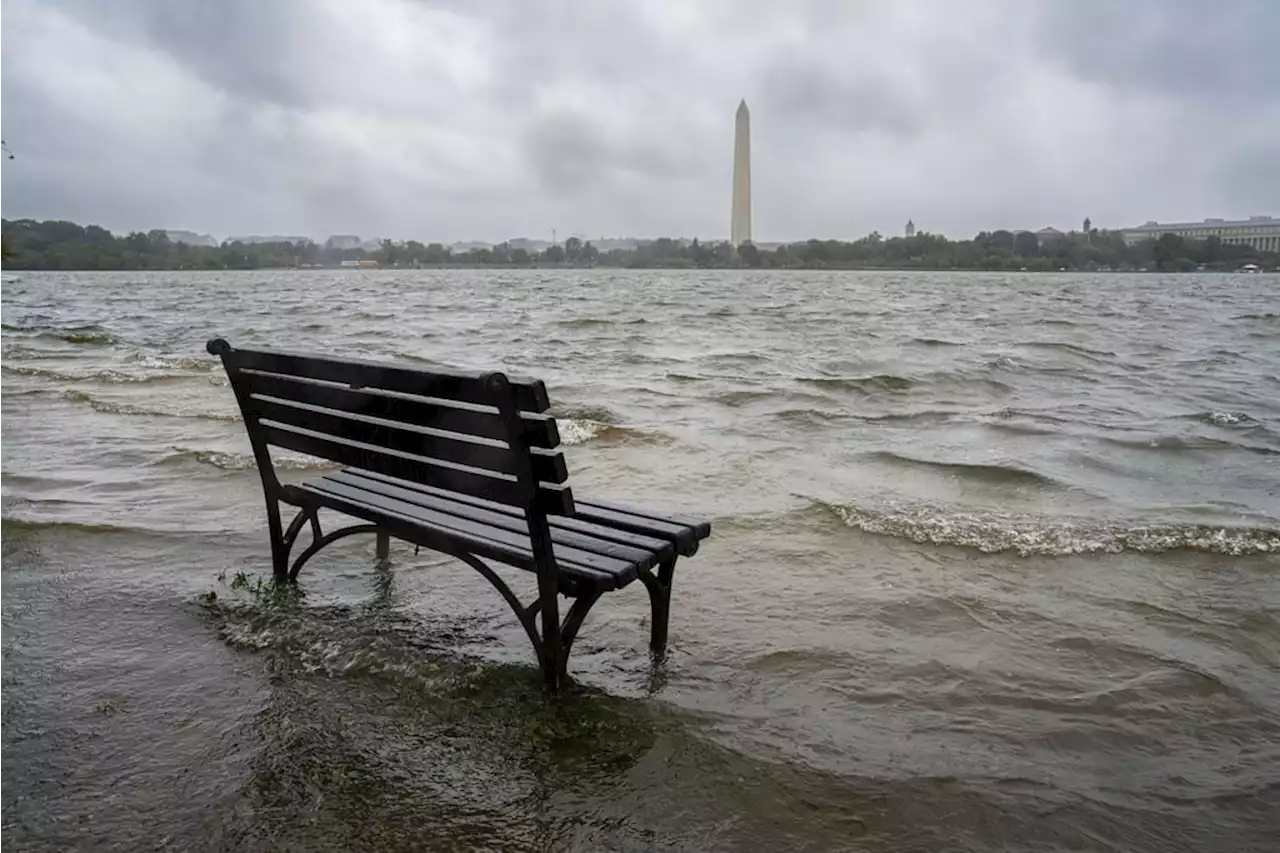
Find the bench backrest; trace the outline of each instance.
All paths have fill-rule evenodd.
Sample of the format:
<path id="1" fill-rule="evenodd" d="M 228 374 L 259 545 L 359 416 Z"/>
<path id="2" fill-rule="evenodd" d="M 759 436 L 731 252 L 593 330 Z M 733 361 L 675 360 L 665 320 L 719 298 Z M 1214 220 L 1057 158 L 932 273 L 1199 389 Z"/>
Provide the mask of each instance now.
<path id="1" fill-rule="evenodd" d="M 416 368 L 393 363 L 234 348 L 223 339 L 209 341 L 207 350 L 221 358 L 238 401 L 262 475 L 277 484 L 267 446 L 275 446 L 413 482 L 522 508 L 537 515 L 571 515 L 573 504 L 555 419 L 545 413 L 550 404 L 542 381 L 509 379 L 501 373 L 480 374 Z"/>

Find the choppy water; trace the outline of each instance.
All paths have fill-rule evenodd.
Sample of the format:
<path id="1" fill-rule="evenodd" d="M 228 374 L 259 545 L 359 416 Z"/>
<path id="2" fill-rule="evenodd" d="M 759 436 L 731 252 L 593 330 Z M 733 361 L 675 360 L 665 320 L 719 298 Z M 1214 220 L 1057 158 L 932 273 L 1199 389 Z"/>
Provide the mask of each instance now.
<path id="1" fill-rule="evenodd" d="M 1270 276 L 1132 276 L 849 273 L 460 272 L 58 274 L 5 276 L 3 303 L 3 829 L 6 849 L 1143 850 L 1274 850 L 1280 822 L 1280 279 Z M 575 490 L 712 517 L 715 536 L 677 572 L 670 656 L 656 667 L 647 655 L 646 598 L 639 586 L 605 598 L 588 619 L 571 664 L 584 690 L 559 704 L 544 701 L 523 636 L 497 595 L 467 568 L 399 546 L 389 573 L 373 569 L 370 542 L 337 547 L 303 572 L 301 598 L 275 602 L 230 586 L 236 572 L 270 573 L 259 486 L 230 392 L 202 343 L 217 334 L 239 345 L 273 345 L 536 374 L 547 381 L 562 421 Z M 289 457 L 296 476 L 312 473 L 309 459 Z"/>

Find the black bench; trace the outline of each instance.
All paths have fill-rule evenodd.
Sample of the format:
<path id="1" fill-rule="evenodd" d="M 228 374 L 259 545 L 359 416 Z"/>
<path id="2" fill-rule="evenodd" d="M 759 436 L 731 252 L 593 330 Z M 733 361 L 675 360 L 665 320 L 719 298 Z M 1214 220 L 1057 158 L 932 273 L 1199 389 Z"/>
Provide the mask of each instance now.
<path id="1" fill-rule="evenodd" d="M 505 375 L 418 369 L 390 363 L 235 348 L 222 338 L 209 341 L 207 351 L 221 357 L 242 413 L 264 489 L 275 579 L 293 582 L 304 564 L 326 545 L 352 534 L 376 533 L 378 560 L 388 559 L 389 536 L 451 555 L 471 565 L 498 589 L 518 617 L 533 644 L 547 682 L 553 689 L 565 681 L 568 654 L 582 621 L 599 596 L 640 579 L 651 597 L 651 649 L 662 652 L 667 638 L 672 575 L 678 556 L 692 556 L 710 532 L 710 523 L 598 501 L 574 500 L 545 386 L 541 381 L 508 379 Z M 281 484 L 272 463 L 270 447 L 284 448 L 350 467 L 297 484 Z M 525 606 L 483 560 L 494 561 L 537 573 L 538 599 Z M 324 533 L 317 514 L 324 507 L 366 522 Z M 296 539 L 309 523 L 311 543 L 290 562 Z M 300 508 L 288 527 L 282 525 L 281 502 Z M 558 595 L 574 600 L 561 623 Z"/>

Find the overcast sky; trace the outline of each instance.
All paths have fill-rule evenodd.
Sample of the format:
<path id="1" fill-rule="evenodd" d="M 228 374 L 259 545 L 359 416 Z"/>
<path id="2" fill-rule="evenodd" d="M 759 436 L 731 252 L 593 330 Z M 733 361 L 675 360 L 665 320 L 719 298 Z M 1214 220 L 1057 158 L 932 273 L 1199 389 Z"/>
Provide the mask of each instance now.
<path id="1" fill-rule="evenodd" d="M 1212 216 L 1280 215 L 1280 0 L 946 0 L 735 2 L 477 2 L 222 0 L 4 0 L 2 27 L 3 135 L 17 159 L 3 161 L 3 216 L 61 218 L 122 230 L 164 227 L 228 234 L 360 235 L 443 240 L 565 236 L 728 236 L 734 110 L 744 97 L 752 111 L 754 237 L 759 241 L 900 232 L 909 216 L 922 229 L 962 238 L 997 227 L 1077 227 L 1085 215 L 1104 228 Z"/>

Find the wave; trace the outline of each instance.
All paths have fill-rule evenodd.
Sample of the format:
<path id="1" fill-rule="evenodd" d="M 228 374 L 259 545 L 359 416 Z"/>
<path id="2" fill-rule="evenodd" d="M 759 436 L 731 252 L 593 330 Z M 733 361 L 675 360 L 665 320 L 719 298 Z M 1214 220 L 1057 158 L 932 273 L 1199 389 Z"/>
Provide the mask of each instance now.
<path id="1" fill-rule="evenodd" d="M 889 451 L 875 451 L 866 455 L 870 458 L 898 465 L 936 471 L 961 479 L 987 483 L 1015 485 L 1031 485 L 1043 487 L 1056 487 L 1060 485 L 1053 479 L 1029 470 L 1006 465 L 950 462 L 921 459 Z"/>
<path id="2" fill-rule="evenodd" d="M 865 393 L 881 391 L 899 391 L 908 389 L 916 385 L 915 380 L 891 374 L 877 374 L 872 376 L 843 378 L 835 377 L 800 377 L 797 381 L 828 390 L 855 391 Z"/>
<path id="3" fill-rule="evenodd" d="M 68 401 L 88 404 L 91 408 L 100 413 L 133 416 L 142 416 L 184 418 L 232 422 L 241 420 L 239 413 L 229 412 L 223 413 L 200 410 L 166 410 L 135 405 L 115 401 L 101 400 L 79 390 L 72 389 L 63 392 L 62 397 Z"/>
<path id="4" fill-rule="evenodd" d="M 620 431 L 620 428 L 612 424 L 588 419 L 557 419 L 557 423 L 562 445 L 573 446 L 584 444 L 595 439 L 603 437 L 612 432 Z"/>
<path id="5" fill-rule="evenodd" d="M 21 532 L 36 532 L 50 530 L 61 530 L 85 533 L 110 533 L 123 534 L 154 533 L 142 528 L 95 523 L 63 521 L 37 520 L 4 516 L 0 521 L 6 535 Z"/>
<path id="6" fill-rule="evenodd" d="M 911 338 L 911 342 L 925 346 L 934 347 L 960 347 L 966 345 L 962 343 L 935 338 L 923 337 Z"/>
<path id="7" fill-rule="evenodd" d="M 1215 426 L 1248 427 L 1258 426 L 1262 423 L 1245 412 L 1219 411 L 1202 411 L 1186 417 Z"/>
<path id="8" fill-rule="evenodd" d="M 390 358 L 395 360 L 408 361 L 441 367 L 441 363 L 434 359 L 406 351 L 397 350 L 392 353 Z"/>
<path id="9" fill-rule="evenodd" d="M 902 412 L 890 412 L 872 415 L 855 413 L 845 410 L 835 410 L 816 408 L 791 408 L 774 413 L 773 416 L 782 420 L 803 423 L 827 423 L 841 421 L 854 421 L 873 424 L 915 424 L 919 425 L 946 422 L 958 417 L 963 417 L 967 413 L 945 410 L 925 410 Z"/>
<path id="10" fill-rule="evenodd" d="M 43 325 L 3 324 L 3 331 L 24 332 L 33 337 L 41 337 L 51 340 L 57 340 L 67 343 L 98 346 L 109 346 L 118 342 L 117 338 L 100 325 L 92 324 L 62 327 Z"/>
<path id="11" fill-rule="evenodd" d="M 857 417 L 846 412 L 806 408 L 794 408 L 776 412 L 773 416 L 781 420 L 803 424 L 828 423 Z"/>
<path id="12" fill-rule="evenodd" d="M 736 408 L 753 402 L 783 396 L 778 392 L 771 390 L 736 390 L 724 392 L 710 396 L 709 401 Z"/>
<path id="13" fill-rule="evenodd" d="M 1228 556 L 1249 556 L 1280 553 L 1280 530 L 1261 528 L 1233 528 L 1191 524 L 1123 525 L 1085 521 L 1073 522 L 1001 514 L 990 511 L 975 513 L 924 504 L 872 509 L 850 504 L 815 503 L 851 527 L 868 533 L 906 539 L 917 543 L 971 548 L 984 553 L 1015 553 L 1021 556 L 1067 556 L 1080 554 L 1157 553 L 1185 550 Z"/>
<path id="14" fill-rule="evenodd" d="M 1259 313 L 1248 313 L 1235 316 L 1233 319 L 1254 320 L 1280 320 L 1280 312 L 1261 312 Z"/>
<path id="15" fill-rule="evenodd" d="M 604 422 L 580 419 L 563 419 L 557 421 L 561 439 L 561 444 L 565 446 L 575 446 L 585 444 L 592 441 L 658 445 L 671 443 L 670 437 L 660 432 L 645 430 Z"/>
<path id="16" fill-rule="evenodd" d="M 549 412 L 556 419 L 592 421 L 607 425 L 616 425 L 619 421 L 618 416 L 604 406 L 587 404 L 583 405 L 573 405 L 553 404 Z"/>
<path id="17" fill-rule="evenodd" d="M 1058 350 L 1085 356 L 1093 360 L 1115 357 L 1118 353 L 1111 351 L 1093 349 L 1079 345 L 1064 342 L 1046 341 L 1024 341 L 1014 345 L 1028 348 Z"/>
<path id="18" fill-rule="evenodd" d="M 194 462 L 227 471 L 242 471 L 257 470 L 256 459 L 250 454 L 232 452 L 172 447 L 172 453 L 162 458 L 158 464 L 180 464 Z M 311 471 L 334 470 L 343 466 L 333 462 L 313 457 L 297 456 L 282 453 L 277 450 L 272 453 L 273 465 L 280 470 Z"/>
<path id="19" fill-rule="evenodd" d="M 1102 435 L 1101 440 L 1112 445 L 1138 450 L 1172 451 L 1170 452 L 1236 449 L 1263 455 L 1280 455 L 1280 450 L 1261 446 L 1205 437 L 1191 436 L 1157 436 L 1149 438 L 1122 438 Z"/>
<path id="20" fill-rule="evenodd" d="M 200 357 L 150 354 L 139 352 L 129 356 L 128 361 L 146 369 L 178 370 L 200 372 L 208 372 L 221 369 L 221 365 L 218 359 L 205 356 Z"/>
<path id="21" fill-rule="evenodd" d="M 109 369 L 85 373 L 71 373 L 64 371 L 26 365 L 0 364 L 0 371 L 16 375 L 47 379 L 63 383 L 92 382 L 107 384 L 134 384 L 172 382 L 190 379 L 188 375 L 174 374 L 138 374 Z"/>
<path id="22" fill-rule="evenodd" d="M 729 362 L 733 363 L 742 362 L 752 363 L 756 362 L 767 361 L 769 357 L 753 352 L 725 352 L 723 353 L 711 353 L 699 357 L 700 360 L 716 362 Z"/>

